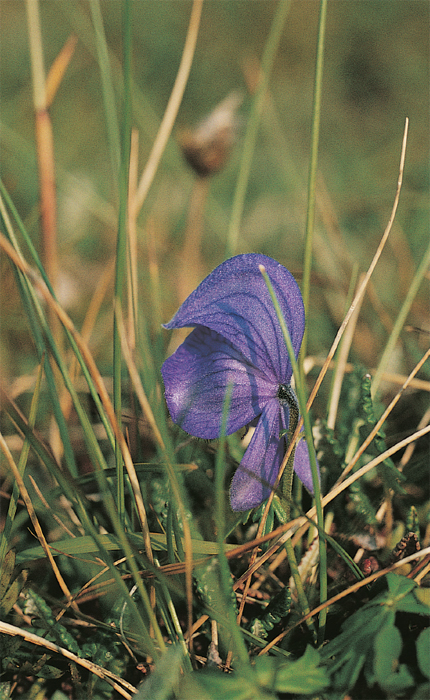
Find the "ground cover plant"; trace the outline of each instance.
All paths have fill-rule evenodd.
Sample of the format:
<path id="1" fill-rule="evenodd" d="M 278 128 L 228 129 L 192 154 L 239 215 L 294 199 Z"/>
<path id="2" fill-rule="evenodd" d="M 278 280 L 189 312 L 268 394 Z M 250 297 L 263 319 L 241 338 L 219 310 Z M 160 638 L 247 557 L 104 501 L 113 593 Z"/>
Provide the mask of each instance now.
<path id="1" fill-rule="evenodd" d="M 332 2 L 95 0 L 2 2 L 0 237 L 2 286 L 1 323 L 1 371 L 0 698 L 52 699 L 101 698 L 252 700 L 275 698 L 428 698 L 430 640 L 429 349 L 428 122 L 428 3 Z"/>

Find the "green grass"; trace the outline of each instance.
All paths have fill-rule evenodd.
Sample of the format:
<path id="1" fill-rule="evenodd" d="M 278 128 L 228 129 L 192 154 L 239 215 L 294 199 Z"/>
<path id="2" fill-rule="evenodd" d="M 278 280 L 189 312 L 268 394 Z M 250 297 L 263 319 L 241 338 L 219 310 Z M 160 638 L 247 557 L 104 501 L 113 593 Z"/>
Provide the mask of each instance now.
<path id="1" fill-rule="evenodd" d="M 202 3 L 172 1 L 3 2 L 0 43 L 1 135 L 0 231 L 2 290 L 1 319 L 1 485 L 0 580 L 1 698 L 109 698 L 243 700 L 307 696 L 326 699 L 427 697 L 428 651 L 430 508 L 428 473 L 430 379 L 428 309 L 429 69 L 428 4 L 387 1 L 316 3 L 226 0 Z M 307 342 L 294 373 L 307 436 L 313 435 L 322 476 L 315 504 L 294 480 L 290 515 L 286 514 L 281 487 L 271 502 L 242 517 L 230 511 L 227 487 L 244 450 L 238 434 L 209 443 L 192 439 L 169 421 L 159 367 L 183 337 L 162 330 L 184 297 L 226 255 L 251 251 L 269 254 L 292 271 L 306 296 Z M 234 89 L 242 92 L 234 143 L 220 169 L 203 179 L 187 164 L 181 149 L 191 129 Z M 397 184 L 406 117 L 410 122 L 400 191 Z M 28 30 L 27 8 L 40 16 L 40 35 L 33 17 Z M 137 194 L 137 206 L 129 210 L 129 192 Z M 48 176 L 55 168 L 55 190 Z"/>

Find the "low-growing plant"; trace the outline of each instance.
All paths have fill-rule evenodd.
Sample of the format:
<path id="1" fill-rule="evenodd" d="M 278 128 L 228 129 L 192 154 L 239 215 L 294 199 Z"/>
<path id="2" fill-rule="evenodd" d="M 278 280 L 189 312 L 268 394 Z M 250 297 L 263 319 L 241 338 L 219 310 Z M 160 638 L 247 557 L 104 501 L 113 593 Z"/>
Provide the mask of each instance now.
<path id="1" fill-rule="evenodd" d="M 398 305 L 378 294 L 374 274 L 392 253 L 384 247 L 392 234 L 404 177 L 409 124 L 399 136 L 400 166 L 393 174 L 393 207 L 368 263 L 349 264 L 353 256 L 329 220 L 329 208 L 317 183 L 327 2 L 320 0 L 306 219 L 300 286 L 288 268 L 288 236 L 278 246 L 250 246 L 240 235 L 260 125 L 272 134 L 278 124 L 269 88 L 291 3 L 263 4 L 272 12 L 255 85 L 248 74 L 249 102 L 243 137 L 237 135 L 244 96 L 235 90 L 194 132 L 187 129 L 177 138 L 186 160 L 180 161 L 171 137 L 194 58 L 202 20 L 202 0 L 181 5 L 142 3 L 140 10 L 165 18 L 166 6 L 191 12 L 181 60 L 169 100 L 157 129 L 151 127 L 152 108 L 136 82 L 132 33 L 140 3 L 65 3 L 61 10 L 75 29 L 45 77 L 42 31 L 47 2 L 25 1 L 35 114 L 41 238 L 35 243 L 36 209 L 30 216 L 14 198 L 10 175 L 0 181 L 0 243 L 6 291 L 3 347 L 9 351 L 7 372 L 2 373 L 1 464 L 2 529 L 0 536 L 0 697 L 57 700 L 128 698 L 143 700 L 262 700 L 306 697 L 324 700 L 429 697 L 430 509 L 428 472 L 429 358 L 420 293 L 429 271 L 430 245 L 415 246 L 407 287 Z M 100 203 L 97 215 L 115 231 L 115 244 L 81 317 L 62 301 L 52 109 L 73 54 L 81 43 L 99 70 L 114 204 Z M 163 157 L 170 177 L 184 180 L 190 208 L 181 250 L 172 233 L 159 243 L 164 218 L 151 198 Z M 243 150 L 230 181 L 234 189 L 229 223 L 222 218 L 225 235 L 212 273 L 201 242 L 205 205 L 215 230 L 219 219 L 211 193 L 212 182 L 234 157 L 236 139 Z M 138 177 L 139 134 L 131 125 L 142 116 L 150 147 L 142 175 Z M 107 14 L 121 14 L 122 59 L 110 46 Z M 325 248 L 315 222 L 317 200 L 332 241 Z M 323 279 L 327 286 L 326 307 L 310 291 Z M 365 344 L 371 340 L 376 367 L 367 365 Z M 400 347 L 402 372 L 391 366 Z M 175 292 L 179 309 L 168 323 Z M 187 161 L 195 173 L 190 193 Z M 242 12 L 231 1 L 227 12 Z"/>

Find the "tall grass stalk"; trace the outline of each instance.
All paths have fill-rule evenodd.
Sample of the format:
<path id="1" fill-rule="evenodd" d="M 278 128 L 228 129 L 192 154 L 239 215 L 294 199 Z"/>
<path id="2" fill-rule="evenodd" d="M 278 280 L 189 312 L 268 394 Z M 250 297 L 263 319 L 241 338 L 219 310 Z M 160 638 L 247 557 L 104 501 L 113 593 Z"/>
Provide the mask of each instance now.
<path id="1" fill-rule="evenodd" d="M 372 395 L 375 396 L 379 388 L 383 375 L 386 370 L 392 355 L 394 349 L 404 325 L 409 312 L 420 286 L 428 270 L 430 263 L 430 242 L 424 253 L 412 280 L 410 284 L 404 300 L 398 314 L 392 330 L 384 349 L 372 382 Z"/>
<path id="2" fill-rule="evenodd" d="M 26 0 L 33 89 L 33 97 L 35 116 L 37 156 L 39 175 L 40 203 L 42 226 L 42 237 L 44 256 L 44 262 L 47 274 L 54 289 L 58 286 L 57 213 L 55 177 L 54 145 L 51 120 L 47 108 L 46 87 L 39 5 L 39 0 Z M 54 333 L 58 341 L 59 326 L 53 327 Z M 50 323 L 57 323 L 54 317 Z"/>
<path id="3" fill-rule="evenodd" d="M 115 277 L 114 300 L 115 305 L 122 308 L 124 292 L 124 283 L 127 266 L 127 225 L 129 170 L 131 138 L 131 115 L 132 105 L 131 82 L 132 22 L 130 0 L 125 0 L 122 10 L 123 16 L 123 58 L 124 90 L 121 133 L 122 131 L 122 144 L 119 177 L 119 206 Z M 113 330 L 113 396 L 116 418 L 120 432 L 122 429 L 122 367 L 121 344 L 116 315 L 115 314 Z M 115 450 L 117 474 L 117 495 L 116 502 L 120 520 L 124 523 L 125 515 L 124 490 L 124 474 L 122 457 L 120 445 L 117 441 Z"/>
<path id="4" fill-rule="evenodd" d="M 111 73 L 108 49 L 104 30 L 102 14 L 99 0 L 90 0 L 89 4 L 94 28 L 94 35 L 100 72 L 106 125 L 112 172 L 112 177 L 115 188 L 117 184 L 120 170 L 121 152 L 120 134 L 117 113 L 115 95 Z"/>
<path id="5" fill-rule="evenodd" d="M 137 188 L 135 203 L 136 212 L 140 211 L 148 193 L 172 130 L 188 79 L 194 55 L 200 24 L 203 0 L 193 0 L 192 10 L 183 52 L 177 76 L 156 137 L 153 144 L 151 152 Z"/>
<path id="6" fill-rule="evenodd" d="M 290 0 L 279 0 L 268 38 L 266 42 L 261 62 L 261 73 L 253 100 L 244 140 L 241 160 L 234 195 L 226 245 L 226 258 L 233 256 L 236 252 L 239 239 L 241 222 L 248 183 L 261 115 L 274 61 L 284 26 L 291 4 Z"/>
<path id="7" fill-rule="evenodd" d="M 307 213 L 305 232 L 305 247 L 302 284 L 302 293 L 306 314 L 309 308 L 310 282 L 312 263 L 312 247 L 315 216 L 316 186 L 317 173 L 321 106 L 324 54 L 325 36 L 327 9 L 327 0 L 321 0 L 318 27 L 317 50 L 316 56 L 314 86 L 314 95 L 313 102 L 310 159 L 308 182 Z M 302 357 L 306 357 L 307 337 L 306 328 L 302 344 Z"/>
<path id="8" fill-rule="evenodd" d="M 310 408 L 320 387 L 341 340 L 347 326 L 354 312 L 357 305 L 364 295 L 368 284 L 376 266 L 380 258 L 391 231 L 397 210 L 402 186 L 409 124 L 409 119 L 406 117 L 403 136 L 397 185 L 392 210 L 388 222 L 372 260 L 359 288 L 356 293 L 347 313 L 336 335 L 322 368 L 312 389 L 309 397 L 307 406 Z"/>
<path id="9" fill-rule="evenodd" d="M 18 484 L 15 480 L 8 508 L 3 531 L 0 538 L 0 570 L 1 570 L 5 556 L 10 546 L 12 529 L 17 508 L 17 503 L 19 496 L 19 489 Z M 43 372 L 41 363 L 39 367 L 30 409 L 28 422 L 30 430 L 34 429 L 39 401 Z M 21 451 L 17 467 L 18 472 L 21 478 L 23 478 L 30 449 L 30 444 L 27 438 L 24 438 L 24 442 Z"/>
<path id="10" fill-rule="evenodd" d="M 215 468 L 215 491 L 216 495 L 215 508 L 215 514 L 217 530 L 218 556 L 221 584 L 221 594 L 223 598 L 223 608 L 226 614 L 233 645 L 234 656 L 239 669 L 244 670 L 249 668 L 249 656 L 242 635 L 236 621 L 236 614 L 231 602 L 231 595 L 232 589 L 230 568 L 224 552 L 225 520 L 224 506 L 225 498 L 224 493 L 225 471 L 226 464 L 225 457 L 225 438 L 233 386 L 228 384 L 226 392 L 223 409 Z"/>

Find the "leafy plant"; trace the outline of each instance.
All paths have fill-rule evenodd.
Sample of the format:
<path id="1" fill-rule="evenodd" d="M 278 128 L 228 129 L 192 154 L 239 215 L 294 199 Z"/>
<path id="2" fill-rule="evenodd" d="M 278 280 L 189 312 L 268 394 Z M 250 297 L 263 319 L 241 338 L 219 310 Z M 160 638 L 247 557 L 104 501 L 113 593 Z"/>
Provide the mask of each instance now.
<path id="1" fill-rule="evenodd" d="M 428 698 L 429 602 L 428 363 L 426 274 L 429 266 L 427 179 L 428 107 L 427 7 L 422 4 L 337 4 L 267 3 L 201 2 L 25 2 L 3 3 L 0 47 L 2 114 L 0 202 L 1 303 L 0 530 L 0 698 L 50 700 L 137 698 L 150 700 L 327 698 Z M 408 122 L 401 143 L 401 125 L 407 113 L 412 121 L 408 146 Z M 183 324 L 198 326 L 186 339 Z"/>

